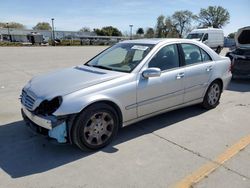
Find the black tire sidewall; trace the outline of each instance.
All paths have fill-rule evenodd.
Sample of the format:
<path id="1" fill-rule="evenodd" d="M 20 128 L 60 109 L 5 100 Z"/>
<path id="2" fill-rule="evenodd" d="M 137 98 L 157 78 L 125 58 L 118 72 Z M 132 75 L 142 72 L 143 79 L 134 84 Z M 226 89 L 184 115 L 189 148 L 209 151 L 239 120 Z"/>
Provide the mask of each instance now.
<path id="1" fill-rule="evenodd" d="M 206 92 L 205 96 L 203 100 L 203 103 L 202 104 L 204 108 L 208 109 L 212 109 L 216 107 L 219 103 L 222 91 L 222 87 L 220 83 L 217 81 L 215 81 L 211 83 Z M 208 99 L 208 97 L 209 99 L 208 94 L 211 88 L 214 84 L 218 84 L 219 88 L 220 88 L 220 92 L 219 97 L 217 101 L 214 105 L 209 104 Z"/>
<path id="2" fill-rule="evenodd" d="M 116 112 L 112 107 L 108 105 L 103 103 L 98 103 L 100 104 L 94 104 L 82 111 L 76 119 L 75 123 L 73 125 L 72 132 L 72 136 L 74 144 L 76 144 L 80 149 L 84 150 L 88 149 L 89 150 L 96 150 L 102 148 L 110 143 L 117 134 L 119 126 L 119 121 L 118 116 Z M 105 112 L 110 114 L 114 121 L 114 125 L 113 129 L 112 134 L 110 137 L 107 141 L 100 145 L 91 145 L 85 140 L 84 133 L 84 128 L 86 125 L 90 117 L 94 114 L 99 112 Z"/>
<path id="3" fill-rule="evenodd" d="M 221 50 L 222 52 L 222 47 L 218 46 L 216 50 L 216 53 L 219 54 L 220 54 Z"/>

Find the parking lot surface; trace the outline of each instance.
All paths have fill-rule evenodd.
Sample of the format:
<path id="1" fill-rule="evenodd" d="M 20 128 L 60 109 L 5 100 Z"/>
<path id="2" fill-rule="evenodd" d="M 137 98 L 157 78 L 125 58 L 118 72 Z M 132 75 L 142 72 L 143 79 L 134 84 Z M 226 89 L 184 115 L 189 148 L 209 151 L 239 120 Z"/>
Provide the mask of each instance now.
<path id="1" fill-rule="evenodd" d="M 0 188 L 18 188 L 22 187 L 29 188 L 52 188 L 113 187 L 195 187 L 199 188 L 206 187 L 219 188 L 223 187 L 232 188 L 237 187 L 250 188 L 250 81 L 244 80 L 237 80 L 230 83 L 229 87 L 222 95 L 220 105 L 215 109 L 208 111 L 203 109 L 197 105 L 163 114 L 143 121 L 121 129 L 115 141 L 105 148 L 96 152 L 83 152 L 71 145 L 58 145 L 50 143 L 46 138 L 29 132 L 21 118 L 19 96 L 22 88 L 33 76 L 62 68 L 81 64 L 107 47 L 92 47 L 12 47 L 0 48 Z M 225 49 L 222 53 L 226 53 Z"/>

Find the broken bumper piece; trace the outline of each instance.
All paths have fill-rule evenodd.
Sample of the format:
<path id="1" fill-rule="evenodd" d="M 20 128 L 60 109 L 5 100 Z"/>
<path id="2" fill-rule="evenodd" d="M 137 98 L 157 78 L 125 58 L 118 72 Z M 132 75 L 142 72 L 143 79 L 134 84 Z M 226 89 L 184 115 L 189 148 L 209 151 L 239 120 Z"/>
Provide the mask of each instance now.
<path id="1" fill-rule="evenodd" d="M 25 115 L 30 120 L 34 123 L 46 129 L 47 129 L 51 130 L 52 128 L 52 119 L 44 117 L 41 117 L 33 114 L 24 107 L 23 106 L 22 111 Z"/>
<path id="2" fill-rule="evenodd" d="M 28 126 L 34 131 L 44 135 L 46 135 L 57 140 L 57 142 L 62 143 L 66 143 L 67 141 L 66 136 L 67 138 L 66 126 L 66 122 L 62 120 L 58 121 L 56 117 L 49 116 L 49 117 L 38 116 L 33 114 L 24 107 L 22 109 L 22 114 L 23 118 Z"/>

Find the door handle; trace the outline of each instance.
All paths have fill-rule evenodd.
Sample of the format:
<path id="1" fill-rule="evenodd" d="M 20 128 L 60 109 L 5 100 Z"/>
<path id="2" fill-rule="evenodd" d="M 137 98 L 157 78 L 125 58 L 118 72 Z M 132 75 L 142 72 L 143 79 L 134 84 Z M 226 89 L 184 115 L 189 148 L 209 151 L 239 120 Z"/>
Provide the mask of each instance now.
<path id="1" fill-rule="evenodd" d="M 180 73 L 178 74 L 177 74 L 176 78 L 177 80 L 180 79 L 184 77 L 184 73 Z"/>
<path id="2" fill-rule="evenodd" d="M 212 70 L 212 66 L 208 66 L 206 69 L 207 72 L 210 72 Z"/>

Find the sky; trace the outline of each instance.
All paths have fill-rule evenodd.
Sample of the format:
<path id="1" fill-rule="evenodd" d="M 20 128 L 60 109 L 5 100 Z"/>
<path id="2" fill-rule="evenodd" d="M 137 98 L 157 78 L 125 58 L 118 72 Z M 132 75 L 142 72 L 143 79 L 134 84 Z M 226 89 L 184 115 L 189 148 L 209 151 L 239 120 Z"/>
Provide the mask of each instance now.
<path id="1" fill-rule="evenodd" d="M 129 25 L 132 24 L 134 33 L 138 27 L 144 28 L 151 27 L 155 27 L 157 17 L 160 15 L 170 16 L 176 11 L 185 10 L 189 10 L 196 14 L 198 14 L 201 8 L 206 8 L 209 6 L 221 6 L 227 9 L 231 15 L 230 23 L 223 28 L 225 35 L 237 31 L 238 28 L 250 25 L 250 0 L 168 0 L 93 0 L 89 1 L 85 0 L 44 0 L 40 1 L 32 0 L 1 0 L 0 7 L 0 22 L 18 22 L 23 24 L 30 29 L 39 22 L 51 22 L 51 18 L 55 19 L 54 23 L 56 30 L 63 30 L 76 31 L 85 26 L 92 28 L 100 28 L 104 26 L 112 26 L 116 27 L 124 33 L 129 33 Z"/>

